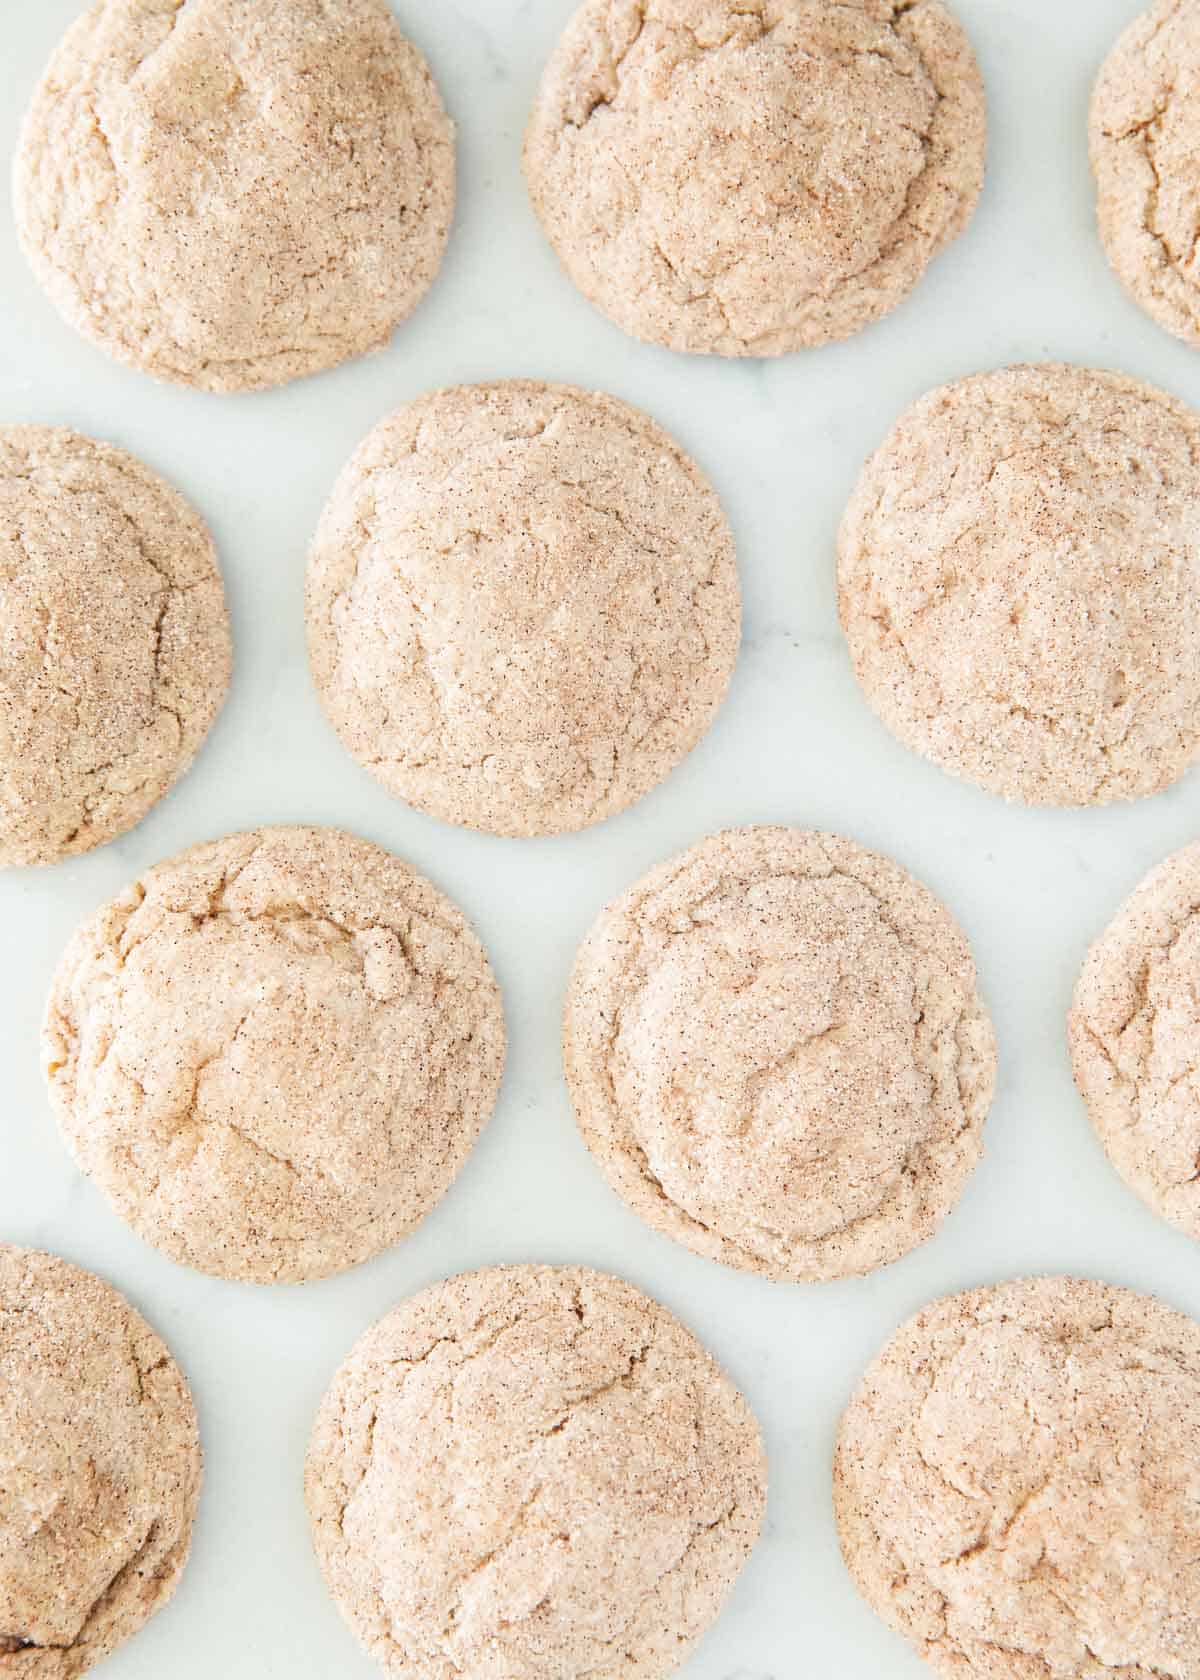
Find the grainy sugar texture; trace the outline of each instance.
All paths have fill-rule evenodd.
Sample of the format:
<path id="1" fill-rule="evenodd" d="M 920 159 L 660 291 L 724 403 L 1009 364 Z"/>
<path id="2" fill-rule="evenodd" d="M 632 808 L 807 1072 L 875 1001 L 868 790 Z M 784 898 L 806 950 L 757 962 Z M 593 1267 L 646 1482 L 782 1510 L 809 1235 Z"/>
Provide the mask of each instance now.
<path id="1" fill-rule="evenodd" d="M 1101 237 L 1114 272 L 1142 308 L 1164 328 L 1186 342 L 1200 346 L 1200 270 L 1197 266 L 1197 204 L 1200 192 L 1200 5 L 1194 0 L 1157 0 L 1124 31 L 1103 65 L 1093 93 L 1090 116 L 1090 153 L 1098 190 L 1097 207 Z"/>
<path id="2" fill-rule="evenodd" d="M 895 864 L 840 837 L 778 828 L 748 828 L 715 835 L 658 868 L 603 911 L 580 951 L 570 985 L 563 1029 L 566 1074 L 582 1134 L 610 1184 L 645 1221 L 699 1254 L 786 1282 L 864 1273 L 893 1260 L 930 1237 L 954 1205 L 978 1159 L 995 1077 L 995 1043 L 965 936 L 931 893 Z"/>
<path id="3" fill-rule="evenodd" d="M 1075 1078 L 1101 1142 L 1118 1172 L 1154 1211 L 1200 1240 L 1200 1101 L 1197 1096 L 1197 1071 L 1200 1066 L 1200 845 L 1192 845 L 1166 860 L 1143 880 L 1090 950 L 1077 984 L 1069 1019 L 1069 1038 Z"/>
<path id="4" fill-rule="evenodd" d="M 214 547 L 202 520 L 170 486 L 126 452 L 62 429 L 0 426 L 0 773 L 0 866 L 49 864 L 107 842 L 137 824 L 187 769 L 224 701 L 231 673 L 230 631 Z"/>
<path id="5" fill-rule="evenodd" d="M 171 1598 L 187 1560 L 202 1471 L 196 1416 L 185 1380 L 161 1340 L 117 1292 L 97 1278 L 53 1256 L 0 1243 L 0 1677 L 4 1680 L 72 1680 L 106 1658 Z"/>
<path id="6" fill-rule="evenodd" d="M 873 709 L 903 743 L 947 770 L 1006 798 L 1033 805 L 1088 806 L 1154 795 L 1181 777 L 1200 752 L 1200 418 L 1180 402 L 1132 378 L 1082 367 L 1044 363 L 981 374 L 931 392 L 907 410 L 865 467 L 845 515 L 839 538 L 840 612 L 856 674 Z"/>
<path id="7" fill-rule="evenodd" d="M 661 782 L 707 731 L 729 687 L 740 635 L 740 600 L 733 541 L 715 493 L 692 462 L 657 424 L 616 399 L 538 382 L 513 381 L 439 391 L 411 403 L 375 428 L 343 471 L 323 516 L 308 565 L 307 614 L 311 665 L 323 705 L 349 751 L 395 795 L 441 819 L 504 835 L 545 835 L 580 829 L 624 809 Z"/>
<path id="8" fill-rule="evenodd" d="M 307 1461 L 306 1490 L 317 1556 L 331 1591 L 353 1632 L 389 1674 L 419 1680 L 660 1680 L 685 1660 L 717 1614 L 759 1535 L 767 1473 L 758 1429 L 744 1400 L 693 1336 L 665 1309 L 624 1282 L 585 1269 L 515 1265 L 452 1278 L 398 1307 L 359 1341 L 337 1374 L 319 1412 Z"/>
<path id="9" fill-rule="evenodd" d="M 407 1235 L 446 1193 L 496 1101 L 506 1041 L 500 997 L 484 952 L 457 908 L 399 859 L 366 842 L 332 830 L 277 827 L 205 844 L 153 869 L 80 927 L 59 965 L 46 1011 L 42 1054 L 52 1102 L 75 1160 L 140 1235 L 178 1261 L 218 1276 L 263 1283 L 322 1277 L 364 1261 Z"/>
<path id="10" fill-rule="evenodd" d="M 944 1676 L 965 1680 L 1192 1680 L 1200 1673 L 1200 1530 L 1196 1486 L 1200 1451 L 1200 1327 L 1182 1314 L 1133 1291 L 1061 1276 L 971 1291 L 934 1304 L 906 1323 L 870 1366 L 841 1424 L 834 1470 L 835 1509 L 845 1561 L 865 1599 Z"/>
<path id="11" fill-rule="evenodd" d="M 626 332 L 674 350 L 765 357 L 849 336 L 892 310 L 917 283 L 933 256 L 965 228 L 982 187 L 986 142 L 985 93 L 970 44 L 950 10 L 935 0 L 586 0 L 569 24 L 545 71 L 525 141 L 525 170 L 534 207 L 565 270 L 587 298 Z"/>
<path id="12" fill-rule="evenodd" d="M 423 56 L 401 33 L 387 0 L 98 0 L 74 24 L 55 53 L 26 118 L 16 164 L 15 197 L 19 236 L 37 277 L 66 320 L 107 353 L 158 378 L 212 391 L 245 391 L 313 374 L 383 345 L 425 294 L 440 264 L 454 211 L 454 134 Z"/>

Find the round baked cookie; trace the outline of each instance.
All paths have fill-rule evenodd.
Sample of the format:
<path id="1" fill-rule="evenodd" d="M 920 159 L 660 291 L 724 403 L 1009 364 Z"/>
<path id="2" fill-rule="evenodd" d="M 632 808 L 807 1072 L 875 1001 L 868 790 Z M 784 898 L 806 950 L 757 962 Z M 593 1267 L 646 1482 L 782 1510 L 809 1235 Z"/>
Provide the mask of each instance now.
<path id="1" fill-rule="evenodd" d="M 995 1042 L 966 938 L 945 908 L 898 865 L 839 836 L 760 826 L 716 834 L 656 869 L 602 912 L 579 952 L 568 991 L 564 1025 L 565 1073 L 582 1135 L 612 1187 L 651 1226 L 707 1257 L 783 1281 L 818 1280 L 868 1272 L 898 1258 L 931 1236 L 955 1204 L 979 1157 L 995 1076 Z"/>
<path id="2" fill-rule="evenodd" d="M 0 867 L 49 864 L 107 842 L 139 822 L 187 769 L 224 702 L 231 674 L 230 630 L 214 547 L 203 521 L 178 493 L 132 455 L 70 431 L 31 426 L 0 426 L 0 783 Z"/>
<path id="3" fill-rule="evenodd" d="M 0 1676 L 5 1680 L 73 1680 L 114 1652 L 172 1597 L 187 1560 L 203 1472 L 196 1417 L 185 1379 L 161 1340 L 119 1294 L 102 1280 L 52 1255 L 0 1244 L 0 1624 Z"/>
<path id="4" fill-rule="evenodd" d="M 1140 306 L 1169 333 L 1200 346 L 1200 275 L 1195 262 L 1198 224 L 1195 205 L 1200 194 L 1200 136 L 1195 115 L 1200 94 L 1200 9 L 1195 0 L 1157 0 L 1123 32 L 1102 67 L 1092 96 L 1089 131 L 1091 160 L 1098 187 L 1098 218 L 1102 242 L 1115 273 Z"/>
<path id="5" fill-rule="evenodd" d="M 934 391 L 909 407 L 864 469 L 843 520 L 839 542 L 840 613 L 855 671 L 872 709 L 904 744 L 950 772 L 1012 800 L 1034 805 L 1085 806 L 1155 794 L 1182 776 L 1200 752 L 1200 418 L 1176 400 L 1128 376 L 1047 363 L 980 374 Z"/>
<path id="6" fill-rule="evenodd" d="M 982 188 L 986 143 L 985 93 L 970 44 L 952 13 L 936 0 L 657 0 L 584 0 L 548 63 L 528 128 L 523 158 L 534 210 L 568 275 L 588 299 L 628 334 L 675 350 L 766 357 L 847 337 L 888 313 L 913 289 L 933 256 L 965 228 Z"/>
<path id="7" fill-rule="evenodd" d="M 437 391 L 407 405 L 376 427 L 344 469 L 322 518 L 308 567 L 307 612 L 311 664 L 320 699 L 346 747 L 390 792 L 442 820 L 513 837 L 556 834 L 598 822 L 638 800 L 662 780 L 706 733 L 729 685 L 740 636 L 740 600 L 733 541 L 716 495 L 694 464 L 655 422 L 615 398 L 537 382 L 513 381 Z"/>
<path id="8" fill-rule="evenodd" d="M 458 909 L 404 863 L 368 842 L 328 829 L 274 827 L 206 843 L 152 869 L 79 928 L 58 967 L 46 1011 L 42 1050 L 51 1099 L 72 1155 L 140 1236 L 178 1261 L 220 1277 L 263 1283 L 314 1279 L 357 1265 L 405 1237 L 443 1196 L 466 1159 L 495 1101 L 505 1055 L 501 1000 L 484 952 Z"/>
<path id="9" fill-rule="evenodd" d="M 1077 984 L 1067 1025 L 1075 1079 L 1104 1148 L 1122 1178 L 1157 1213 L 1200 1240 L 1200 844 L 1193 844 L 1166 860 L 1143 880 L 1090 950 Z"/>
<path id="10" fill-rule="evenodd" d="M 845 1561 L 863 1597 L 942 1674 L 961 1680 L 1097 1680 L 1109 1674 L 1135 1680 L 1200 1674 L 1200 1523 L 1195 1470 L 1200 1457 L 1200 1326 L 1174 1309 L 1129 1290 L 1065 1277 L 1051 1277 L 965 1292 L 930 1306 L 905 1323 L 870 1366 L 842 1421 L 834 1467 L 834 1506 Z"/>
<path id="11" fill-rule="evenodd" d="M 449 1279 L 399 1306 L 360 1339 L 337 1374 L 319 1412 L 307 1459 L 306 1492 L 317 1556 L 331 1593 L 355 1635 L 387 1672 L 411 1680 L 495 1680 L 518 1674 L 531 1680 L 659 1680 L 683 1662 L 716 1616 L 758 1537 L 766 1492 L 766 1465 L 757 1426 L 745 1401 L 698 1342 L 665 1308 L 624 1282 L 583 1268 L 524 1265 L 495 1268 Z"/>
<path id="12" fill-rule="evenodd" d="M 14 177 L 19 239 L 39 281 L 67 321 L 108 354 L 157 378 L 212 391 L 246 391 L 316 373 L 383 345 L 422 298 L 438 270 L 452 220 L 455 189 L 453 131 L 423 56 L 402 34 L 387 0 L 97 0 L 67 32 L 36 92 L 22 132 Z"/>

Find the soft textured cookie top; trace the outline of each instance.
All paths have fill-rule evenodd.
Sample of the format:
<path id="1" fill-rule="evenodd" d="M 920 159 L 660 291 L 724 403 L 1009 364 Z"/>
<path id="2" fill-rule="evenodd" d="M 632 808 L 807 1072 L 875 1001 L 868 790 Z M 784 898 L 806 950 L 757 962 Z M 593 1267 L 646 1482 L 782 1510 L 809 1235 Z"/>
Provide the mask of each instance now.
<path id="1" fill-rule="evenodd" d="M 668 1311 L 624 1282 L 585 1269 L 517 1266 L 456 1277 L 400 1306 L 362 1337 L 337 1374 L 318 1415 L 307 1463 L 306 1490 L 317 1555 L 330 1589 L 354 1633 L 387 1671 L 408 1680 L 586 1680 L 660 1680 L 684 1660 L 716 1615 L 757 1538 L 765 1497 L 766 1466 L 755 1421 L 741 1396 L 697 1342 Z"/>
<path id="2" fill-rule="evenodd" d="M 1200 843 L 1176 853 L 1146 877 L 1090 950 L 1076 988 L 1069 1018 L 1069 1039 L 1075 1078 L 1105 1150 L 1123 1178 L 1155 1211 L 1200 1240 L 1200 1101 L 1197 1096 L 1197 1072 L 1200 1067 Z"/>
<path id="3" fill-rule="evenodd" d="M 69 322 L 111 355 L 163 379 L 215 391 L 245 391 L 312 374 L 382 345 L 425 293 L 439 266 L 454 207 L 453 132 L 423 57 L 401 34 L 387 0 L 98 0 L 65 35 L 36 94 L 24 126 L 15 175 L 17 224 L 23 248 L 44 288 Z"/>
<path id="4" fill-rule="evenodd" d="M 1197 202 L 1200 197 L 1200 7 L 1195 0 L 1157 0 L 1125 30 L 1104 63 L 1093 92 L 1089 129 L 1091 160 L 1098 187 L 1098 217 L 1101 236 L 1112 268 L 1138 303 L 1162 326 L 1184 340 L 1200 345 L 1200 274 L 1196 268 Z"/>
<path id="5" fill-rule="evenodd" d="M 658 868 L 603 912 L 580 950 L 569 989 L 564 1026 L 565 1071 L 583 1136 L 612 1186 L 650 1224 L 701 1254 L 784 1281 L 859 1274 L 895 1259 L 929 1237 L 953 1206 L 978 1158 L 995 1076 L 995 1044 L 967 942 L 948 912 L 899 866 L 840 837 L 778 828 L 750 828 L 718 834 Z"/>
<path id="6" fill-rule="evenodd" d="M 1094 1680 L 1111 1674 L 1126 1680 L 1191 1680 L 1200 1670 L 1200 1545 L 1195 1469 L 1200 1461 L 1200 1327 L 1179 1312 L 1126 1289 L 1059 1277 L 967 1292 L 931 1306 L 904 1325 L 868 1370 L 842 1422 L 835 1463 L 835 1507 L 844 1557 L 859 1589 L 888 1624 L 908 1638 L 939 1673 L 959 1680 Z"/>
<path id="7" fill-rule="evenodd" d="M 1179 402 L 1129 377 L 1049 363 L 978 375 L 934 391 L 907 409 L 863 472 L 842 524 L 839 545 L 840 611 L 855 670 L 873 709 L 905 744 L 951 772 L 1011 799 L 1037 805 L 1084 806 L 1154 794 L 1181 776 L 1200 751 L 1200 419 Z"/>
<path id="8" fill-rule="evenodd" d="M 936 0 L 588 0 L 569 25 L 545 72 L 526 138 L 525 169 L 533 204 L 560 261 L 584 295 L 629 334 L 678 350 L 766 356 L 846 337 L 887 313 L 912 289 L 935 253 L 964 229 L 983 184 L 986 121 L 983 87 L 969 43 L 953 15 Z"/>
<path id="9" fill-rule="evenodd" d="M 187 768 L 223 702 L 231 675 L 230 631 L 214 548 L 203 522 L 178 493 L 131 455 L 69 431 L 0 426 L 0 780 L 0 866 L 47 864 L 106 842 L 136 824 Z"/>
<path id="10" fill-rule="evenodd" d="M 500 997 L 483 951 L 458 910 L 403 862 L 367 842 L 328 829 L 263 829 L 201 846 L 153 869 L 81 927 L 60 962 L 47 1009 L 42 1052 L 52 1100 L 74 1158 L 142 1237 L 181 1262 L 223 1277 L 262 1282 L 311 1279 L 355 1265 L 401 1239 L 427 1214 L 455 1178 L 494 1104 L 505 1054 Z"/>
<path id="11" fill-rule="evenodd" d="M 0 1680 L 74 1680 L 129 1638 L 172 1596 L 186 1562 L 201 1483 L 201 1458 L 195 1413 L 184 1378 L 160 1339 L 118 1293 L 97 1278 L 51 1255 L 0 1245 Z"/>
<path id="12" fill-rule="evenodd" d="M 346 468 L 323 515 L 309 565 L 307 604 L 311 666 L 324 706 L 347 747 L 391 792 L 441 819 L 507 835 L 540 835 L 577 829 L 620 811 L 654 787 L 705 734 L 727 689 L 739 644 L 740 600 L 732 539 L 717 498 L 696 467 L 655 423 L 614 398 L 536 382 L 515 381 L 436 392 L 406 406 L 374 429 Z"/>

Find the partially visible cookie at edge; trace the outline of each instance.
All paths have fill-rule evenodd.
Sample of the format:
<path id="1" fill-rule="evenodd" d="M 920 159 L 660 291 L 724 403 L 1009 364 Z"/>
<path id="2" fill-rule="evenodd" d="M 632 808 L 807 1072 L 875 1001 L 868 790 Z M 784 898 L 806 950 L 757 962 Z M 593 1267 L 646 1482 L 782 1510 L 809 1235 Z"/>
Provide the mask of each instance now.
<path id="1" fill-rule="evenodd" d="M 201 1485 L 202 1463 L 195 1409 L 185 1380 L 165 1345 L 137 1312 L 109 1284 L 55 1256 L 0 1243 L 0 1638 L 0 1680 L 74 1680 L 110 1655 L 171 1599 L 186 1564 Z"/>
<path id="2" fill-rule="evenodd" d="M 60 961 L 46 1008 L 43 1067 L 64 1138 L 78 1164 L 140 1236 L 181 1263 L 224 1278 L 263 1283 L 313 1279 L 352 1267 L 400 1241 L 433 1209 L 462 1167 L 495 1103 L 506 1053 L 502 1003 L 486 955 L 458 908 L 400 859 L 347 833 L 317 828 L 270 828 L 206 843 L 153 868 L 81 926 Z"/>
<path id="3" fill-rule="evenodd" d="M 1091 163 L 1097 186 L 1097 215 L 1102 242 L 1114 272 L 1142 309 L 1170 333 L 1194 346 L 1200 346 L 1200 274 L 1196 269 L 1197 201 L 1200 193 L 1200 7 L 1195 0 L 1157 0 L 1124 30 L 1103 64 L 1092 94 L 1089 129 Z"/>
<path id="4" fill-rule="evenodd" d="M 1175 853 L 1146 876 L 1091 947 L 1076 986 L 1067 1026 L 1075 1080 L 1107 1155 L 1124 1180 L 1154 1211 L 1198 1240 L 1200 1235 L 1200 842 Z"/>
<path id="5" fill-rule="evenodd" d="M 1196 1466 L 1200 1459 L 1200 1326 L 1182 1313 L 1132 1290 L 1068 1277 L 1047 1277 L 969 1291 L 932 1304 L 903 1324 L 868 1368 L 842 1420 L 834 1463 L 834 1508 L 844 1560 L 860 1592 L 875 1611 L 947 1680 L 1096 1680 L 1100 1675 L 1190 1677 L 1200 1672 L 1200 1547 L 1197 1543 Z"/>
<path id="6" fill-rule="evenodd" d="M 685 1661 L 719 1613 L 758 1537 L 766 1496 L 766 1463 L 755 1419 L 742 1396 L 696 1339 L 666 1308 L 619 1279 L 580 1267 L 504 1266 L 452 1278 L 399 1305 L 359 1340 L 335 1376 L 317 1417 L 307 1458 L 305 1487 L 317 1558 L 331 1593 L 352 1631 L 384 1670 L 405 1680 L 454 1680 L 454 1676 L 545 1676 L 547 1680 L 661 1680 Z"/>
<path id="7" fill-rule="evenodd" d="M 950 772 L 1014 802 L 1072 808 L 1147 797 L 1177 781 L 1200 754 L 1200 416 L 1173 397 L 1124 374 L 1051 363 L 1010 367 L 965 378 L 922 396 L 904 412 L 864 468 L 842 521 L 838 545 L 839 607 L 855 672 L 871 707 L 903 744 Z"/>
<path id="8" fill-rule="evenodd" d="M 428 290 L 439 268 L 453 216 L 455 185 L 454 133 L 423 55 L 402 33 L 388 0 L 95 0 L 66 33 L 35 93 L 21 135 L 13 184 L 18 235 L 36 276 L 65 320 L 106 353 L 161 380 L 221 393 L 260 389 L 321 371 L 383 346 Z"/>
<path id="9" fill-rule="evenodd" d="M 112 840 L 139 822 L 188 768 L 224 702 L 231 675 L 231 641 L 224 591 L 212 540 L 201 518 L 175 489 L 128 452 L 70 431 L 37 426 L 0 426 L 0 638 L 6 653 L 0 669 L 0 867 L 47 865 Z"/>
<path id="10" fill-rule="evenodd" d="M 588 300 L 628 333 L 674 350 L 765 357 L 845 338 L 888 313 L 913 289 L 936 253 L 964 231 L 982 187 L 986 146 L 985 92 L 970 42 L 950 9 L 938 0 L 778 0 L 747 7 L 731 0 L 586 0 L 569 23 L 545 70 L 525 137 L 525 172 L 534 209 L 565 271 Z"/>
<path id="11" fill-rule="evenodd" d="M 511 837 L 571 832 L 616 814 L 660 783 L 706 734 L 728 689 L 739 645 L 741 608 L 733 539 L 718 498 L 701 471 L 659 425 L 614 397 L 533 381 L 515 380 L 432 392 L 406 405 L 373 429 L 340 476 L 321 520 L 309 562 L 306 601 L 310 662 L 319 697 L 348 751 L 394 795 L 443 820 Z"/>
<path id="12" fill-rule="evenodd" d="M 703 1256 L 783 1281 L 817 1280 L 864 1273 L 898 1258 L 931 1236 L 954 1206 L 978 1160 L 995 1078 L 996 1046 L 967 940 L 947 910 L 900 866 L 839 836 L 764 826 L 718 833 L 657 868 L 603 911 L 578 952 L 563 1018 L 565 1072 L 582 1136 L 611 1186 L 648 1224 Z"/>

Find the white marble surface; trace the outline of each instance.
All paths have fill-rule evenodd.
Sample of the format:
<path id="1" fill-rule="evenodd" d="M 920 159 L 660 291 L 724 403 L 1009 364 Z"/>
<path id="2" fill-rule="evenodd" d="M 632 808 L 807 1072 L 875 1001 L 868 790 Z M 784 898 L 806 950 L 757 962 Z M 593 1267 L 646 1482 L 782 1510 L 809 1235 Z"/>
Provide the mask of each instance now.
<path id="1" fill-rule="evenodd" d="M 773 1471 L 767 1531 L 724 1617 L 686 1670 L 687 1680 L 918 1679 L 925 1668 L 859 1603 L 839 1560 L 829 1504 L 829 1456 L 838 1415 L 862 1366 L 898 1321 L 934 1295 L 1016 1274 L 1066 1268 L 1155 1291 L 1200 1315 L 1197 1249 L 1144 1210 L 1107 1166 L 1072 1089 L 1062 1017 L 1085 945 L 1145 869 L 1200 830 L 1200 774 L 1141 806 L 1074 815 L 1013 810 L 909 756 L 871 717 L 854 684 L 835 617 L 832 547 L 836 522 L 859 465 L 904 403 L 940 380 L 1008 361 L 1052 356 L 1123 367 L 1200 404 L 1200 359 L 1142 318 L 1109 274 L 1094 232 L 1085 132 L 1088 90 L 1101 56 L 1140 0 L 958 0 L 990 86 L 992 133 L 988 187 L 971 230 L 891 319 L 845 345 L 768 364 L 687 360 L 635 344 L 594 314 L 560 274 L 526 207 L 517 153 L 537 75 L 573 0 L 396 0 L 401 20 L 429 55 L 461 133 L 461 208 L 447 264 L 433 294 L 384 355 L 271 395 L 225 400 L 157 386 L 110 363 L 63 327 L 26 272 L 0 203 L 0 416 L 73 425 L 127 445 L 172 477 L 212 520 L 234 613 L 238 664 L 232 699 L 194 773 L 133 835 L 76 863 L 0 878 L 0 1237 L 54 1249 L 114 1280 L 165 1335 L 196 1388 L 208 1462 L 193 1559 L 174 1604 L 110 1662 L 111 1680 L 299 1680 L 372 1674 L 323 1591 L 309 1548 L 299 1471 L 312 1413 L 334 1366 L 361 1330 L 407 1293 L 450 1272 L 508 1259 L 582 1260 L 623 1273 L 678 1311 L 725 1362 L 762 1419 Z M 290 819 L 346 825 L 402 853 L 456 897 L 476 921 L 505 986 L 511 1037 L 510 1068 L 496 1116 L 458 1185 L 409 1243 L 350 1275 L 312 1287 L 269 1290 L 230 1286 L 178 1268 L 141 1244 L 70 1165 L 48 1111 L 37 1065 L 42 996 L 73 924 L 144 867 L 192 842 L 240 827 Z M 510 843 L 444 828 L 393 802 L 343 754 L 314 703 L 302 649 L 301 582 L 306 543 L 332 479 L 359 438 L 387 409 L 433 385 L 500 375 L 539 375 L 605 387 L 649 409 L 693 451 L 715 480 L 737 530 L 746 604 L 746 641 L 730 699 L 711 736 L 676 775 L 632 812 L 579 837 Z M 608 1191 L 577 1138 L 560 1077 L 557 1016 L 573 949 L 601 904 L 659 859 L 720 825 L 759 820 L 832 827 L 895 855 L 944 896 L 971 934 L 998 1029 L 1002 1064 L 984 1164 L 938 1239 L 878 1276 L 831 1286 L 788 1289 L 718 1268 L 647 1232 Z M 0 151 L 9 154 L 27 93 L 79 0 L 5 0 L 0 58 Z"/>

